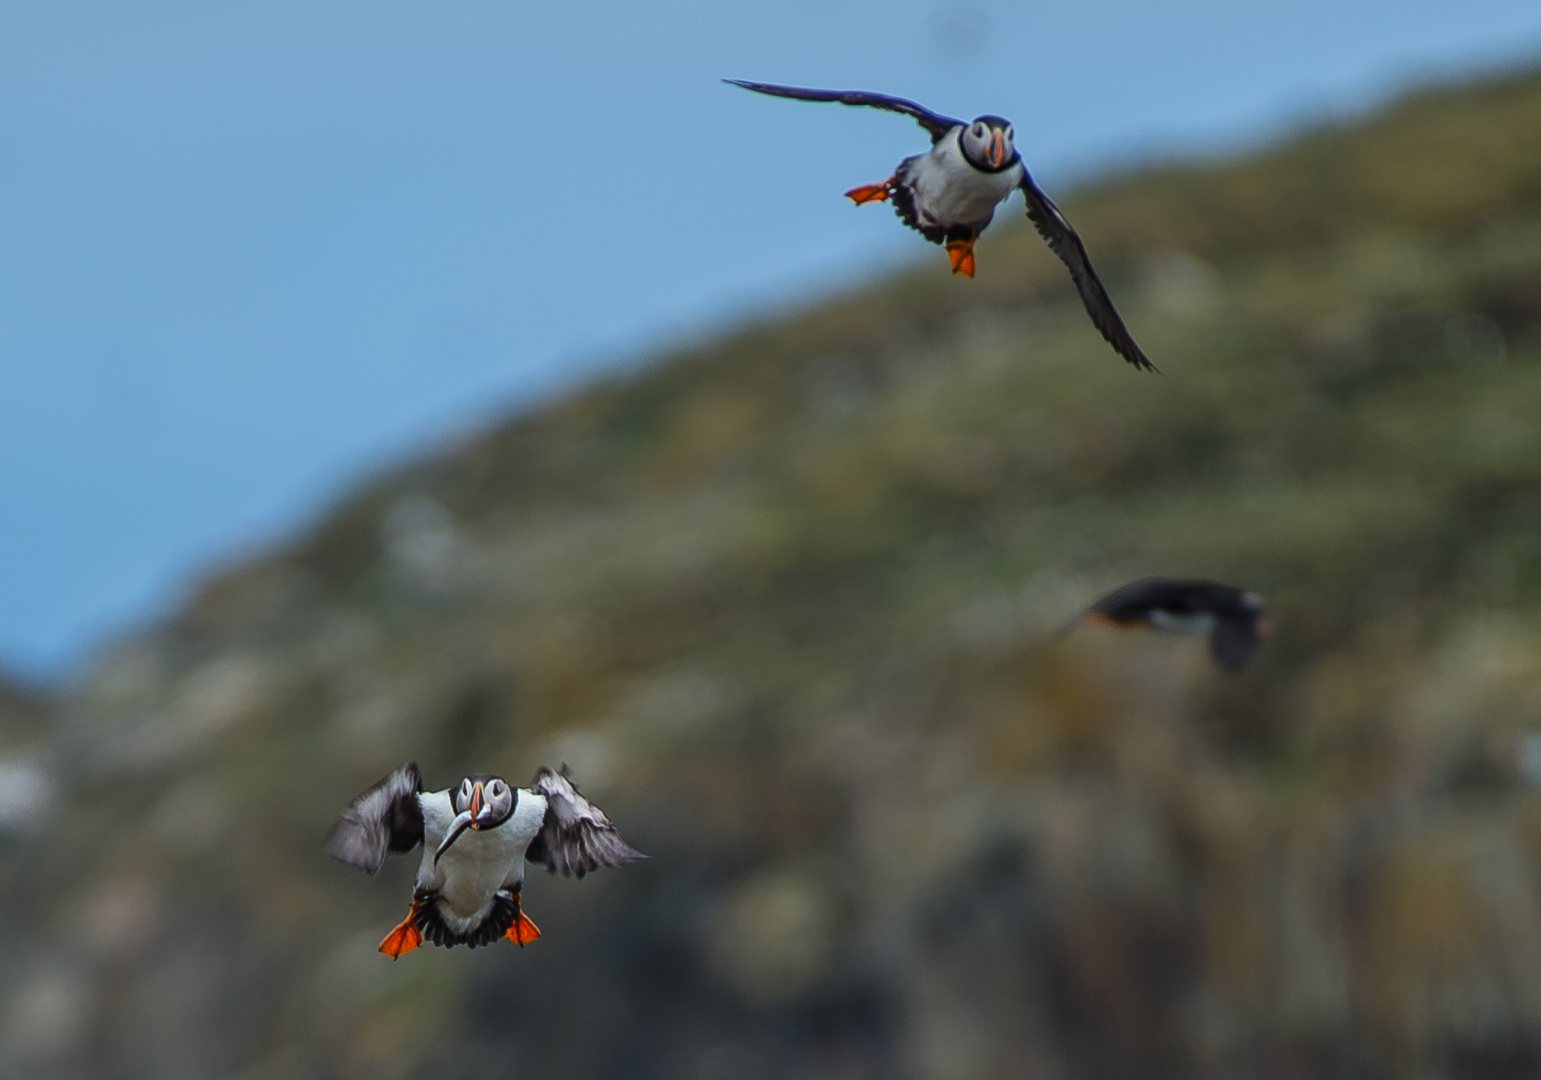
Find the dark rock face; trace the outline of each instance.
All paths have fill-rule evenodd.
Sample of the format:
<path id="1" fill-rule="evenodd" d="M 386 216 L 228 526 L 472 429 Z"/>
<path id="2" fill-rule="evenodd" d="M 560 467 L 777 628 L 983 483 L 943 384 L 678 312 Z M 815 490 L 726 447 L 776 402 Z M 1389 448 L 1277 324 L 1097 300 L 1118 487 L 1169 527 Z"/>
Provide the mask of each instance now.
<path id="1" fill-rule="evenodd" d="M 1137 377 L 1105 349 L 1030 229 L 989 236 L 967 289 L 932 267 L 597 388 L 376 483 L 291 547 L 209 581 L 177 621 L 121 643 L 0 751 L 45 776 L 42 822 L 2 834 L 0 1073 L 67 1078 L 531 1076 L 577 1078 L 1444 1077 L 1529 1077 L 1541 1050 L 1541 348 L 1528 289 L 1541 268 L 1541 78 L 1519 78 L 1413 99 L 1356 129 L 1320 133 L 1235 164 L 1146 172 L 1067 201 L 1123 312 L 1166 375 Z M 563 760 L 650 861 L 570 883 L 532 874 L 523 902 L 545 935 L 531 946 L 379 957 L 374 945 L 405 912 L 414 860 L 396 860 L 375 880 L 324 859 L 319 842 L 348 798 L 408 758 L 436 785 L 479 767 L 516 779 Z M 1280 631 L 1239 677 L 1215 673 L 1200 644 L 1059 626 L 1107 585 L 1149 572 L 1231 579 L 1265 595 Z"/>

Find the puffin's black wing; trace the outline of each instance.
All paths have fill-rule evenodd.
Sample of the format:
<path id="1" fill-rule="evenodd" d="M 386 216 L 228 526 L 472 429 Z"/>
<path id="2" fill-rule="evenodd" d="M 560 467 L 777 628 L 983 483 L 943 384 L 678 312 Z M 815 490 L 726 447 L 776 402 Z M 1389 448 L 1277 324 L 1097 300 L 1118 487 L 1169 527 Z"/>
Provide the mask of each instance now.
<path id="1" fill-rule="evenodd" d="M 547 807 L 541 827 L 525 854 L 526 859 L 538 863 L 554 874 L 581 877 L 600 866 L 619 866 L 645 857 L 627 844 L 603 812 L 583 797 L 567 775 L 542 766 L 529 790 L 546 797 Z"/>
<path id="2" fill-rule="evenodd" d="M 867 106 L 910 115 L 929 133 L 934 144 L 956 127 L 964 126 L 965 122 L 932 112 L 914 101 L 873 92 L 823 90 L 792 87 L 739 80 L 727 79 L 722 81 L 759 93 L 817 102 L 833 102 L 854 106 Z"/>
<path id="3" fill-rule="evenodd" d="M 1235 672 L 1243 667 L 1261 642 L 1260 625 L 1260 616 L 1254 612 L 1220 615 L 1209 637 L 1209 649 L 1214 660 L 1227 671 Z"/>
<path id="4" fill-rule="evenodd" d="M 1129 333 L 1092 265 L 1082 241 L 1060 211 L 1024 169 L 1021 186 L 1026 204 L 1027 215 L 1048 245 L 1067 267 L 1093 323 L 1115 350 L 1136 368 L 1152 371 L 1157 370 Z"/>
<path id="5" fill-rule="evenodd" d="M 1212 583 L 1152 576 L 1135 580 L 1113 590 L 1093 603 L 1087 612 L 1122 619 L 1141 618 L 1156 610 L 1187 612 L 1200 610 L 1200 593 Z"/>
<path id="6" fill-rule="evenodd" d="M 406 763 L 352 802 L 335 827 L 326 845 L 328 853 L 373 875 L 381 868 L 388 852 L 408 852 L 424 841 L 424 822 L 418 795 L 422 790 L 422 782 L 417 763 Z"/>

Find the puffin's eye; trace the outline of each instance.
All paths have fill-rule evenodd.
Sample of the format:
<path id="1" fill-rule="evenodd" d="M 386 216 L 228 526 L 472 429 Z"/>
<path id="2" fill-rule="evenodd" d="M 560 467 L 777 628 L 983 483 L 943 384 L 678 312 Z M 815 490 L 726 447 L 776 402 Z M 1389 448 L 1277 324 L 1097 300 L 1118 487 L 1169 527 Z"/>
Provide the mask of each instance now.
<path id="1" fill-rule="evenodd" d="M 500 797 L 504 792 L 504 786 L 501 781 L 495 780 L 489 786 L 489 791 L 493 797 Z"/>
<path id="2" fill-rule="evenodd" d="M 983 138 L 985 135 L 985 128 L 983 124 L 979 124 L 975 123 L 973 131 L 977 138 Z"/>

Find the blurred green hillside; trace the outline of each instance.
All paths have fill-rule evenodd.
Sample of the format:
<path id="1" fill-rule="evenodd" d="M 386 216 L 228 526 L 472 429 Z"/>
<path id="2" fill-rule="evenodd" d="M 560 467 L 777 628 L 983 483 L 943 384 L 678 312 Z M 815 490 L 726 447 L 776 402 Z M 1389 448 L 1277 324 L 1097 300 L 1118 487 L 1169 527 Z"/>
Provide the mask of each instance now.
<path id="1" fill-rule="evenodd" d="M 47 813 L 1 840 L 0 1075 L 76 1078 L 541 1076 L 550 1080 L 996 1080 L 1000 1078 L 1515 1078 L 1541 1075 L 1541 214 L 1541 74 L 1415 95 L 1376 115 L 1231 162 L 1153 167 L 1062 198 L 1135 334 L 1165 374 L 1136 374 L 1096 337 L 1057 263 L 1027 227 L 1001 224 L 979 245 L 980 278 L 955 280 L 930 248 L 908 273 L 601 384 L 377 481 L 284 550 L 210 579 L 177 618 L 117 644 L 53 706 L 45 729 L 0 745 L 46 763 L 56 791 Z M 392 964 L 373 949 L 406 908 L 415 859 L 397 860 L 375 881 L 323 857 L 319 842 L 346 799 L 407 758 L 439 786 L 478 768 L 526 781 L 538 764 L 564 762 L 651 861 L 574 883 L 533 877 L 525 905 L 546 935 L 529 949 L 423 950 Z M 1058 626 L 1102 589 L 1146 573 L 1213 576 L 1263 593 L 1279 630 L 1246 672 L 1222 676 L 1196 643 Z"/>

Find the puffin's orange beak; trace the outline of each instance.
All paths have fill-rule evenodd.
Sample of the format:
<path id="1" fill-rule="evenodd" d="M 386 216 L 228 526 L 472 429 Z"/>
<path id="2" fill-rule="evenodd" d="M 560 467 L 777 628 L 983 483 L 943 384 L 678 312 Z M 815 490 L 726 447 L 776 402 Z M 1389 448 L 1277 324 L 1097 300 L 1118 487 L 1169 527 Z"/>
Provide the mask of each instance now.
<path id="1" fill-rule="evenodd" d="M 989 159 L 992 165 L 997 168 L 1001 167 L 1005 160 L 1005 146 L 1003 134 L 998 128 L 992 131 L 992 137 L 988 153 Z"/>
<path id="2" fill-rule="evenodd" d="M 478 782 L 473 785 L 471 798 L 468 808 L 470 815 L 472 828 L 479 828 L 479 820 L 483 806 L 483 785 Z"/>

